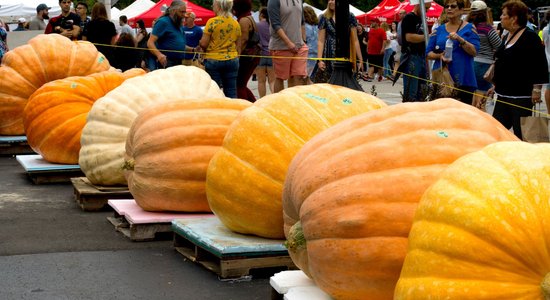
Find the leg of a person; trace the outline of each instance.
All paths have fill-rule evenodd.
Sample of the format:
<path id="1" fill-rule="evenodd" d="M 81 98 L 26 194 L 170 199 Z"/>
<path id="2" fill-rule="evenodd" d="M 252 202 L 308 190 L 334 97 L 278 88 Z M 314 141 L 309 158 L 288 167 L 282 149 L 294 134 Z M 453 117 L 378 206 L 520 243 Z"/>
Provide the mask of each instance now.
<path id="1" fill-rule="evenodd" d="M 545 99 L 546 106 L 547 110 L 547 113 L 550 114 L 550 84 L 547 84 L 546 86 L 546 90 L 544 95 Z"/>
<path id="2" fill-rule="evenodd" d="M 407 74 L 403 74 L 404 94 L 403 102 L 420 101 L 424 101 L 425 80 L 426 76 L 426 70 L 423 57 L 417 55 L 413 55 L 408 62 L 405 71 Z"/>
<path id="3" fill-rule="evenodd" d="M 267 68 L 268 83 L 270 88 L 270 92 L 273 93 L 274 93 L 275 76 L 275 72 L 274 71 L 273 66 Z"/>
<path id="4" fill-rule="evenodd" d="M 258 85 L 258 91 L 260 98 L 265 96 L 266 94 L 266 89 L 267 71 L 267 67 L 261 64 L 256 68 L 256 73 Z"/>
<path id="5" fill-rule="evenodd" d="M 308 48 L 305 44 L 298 52 L 294 57 L 296 59 L 292 59 L 290 63 L 290 72 L 291 80 L 289 80 L 289 87 L 292 86 L 302 85 L 306 84 L 307 80 L 307 62 Z"/>
<path id="6" fill-rule="evenodd" d="M 472 105 L 473 101 L 473 96 L 475 89 L 476 88 L 470 87 L 461 86 L 459 87 L 458 88 L 459 91 L 456 99 L 466 104 L 471 105 Z"/>
<path id="7" fill-rule="evenodd" d="M 255 68 L 259 62 L 259 58 L 245 57 L 240 57 L 239 62 L 239 67 L 237 79 L 237 94 L 238 98 L 245 99 L 251 102 L 255 102 L 256 99 L 252 92 L 248 89 L 247 85 L 253 73 Z"/>
<path id="8" fill-rule="evenodd" d="M 389 49 L 385 49 L 383 57 L 383 75 L 386 76 L 390 76 L 391 74 L 391 72 L 389 62 L 391 55 L 393 51 L 390 47 Z"/>
<path id="9" fill-rule="evenodd" d="M 272 51 L 272 57 L 273 55 L 272 61 L 276 79 L 274 85 L 274 92 L 276 93 L 284 89 L 284 81 L 290 79 L 290 64 L 291 59 L 284 58 L 292 56 L 292 54 L 290 51 L 282 50 L 276 50 Z"/>
<path id="10" fill-rule="evenodd" d="M 495 103 L 493 112 L 492 116 L 498 121 L 506 128 L 509 129 L 511 128 L 513 124 L 512 119 L 512 113 L 509 108 L 513 107 L 509 104 L 509 99 L 503 99 L 500 97 L 498 97 L 496 102 Z"/>
<path id="11" fill-rule="evenodd" d="M 237 79 L 239 67 L 239 58 L 235 58 L 230 60 L 222 61 L 223 65 L 221 75 L 222 81 L 223 83 L 225 96 L 229 98 L 237 98 Z"/>
<path id="12" fill-rule="evenodd" d="M 510 106 L 511 116 L 511 120 L 514 133 L 519 139 L 522 139 L 521 126 L 521 117 L 531 116 L 533 112 L 533 105 L 530 99 L 516 99 L 512 102 L 518 106 Z"/>
<path id="13" fill-rule="evenodd" d="M 205 61 L 205 70 L 210 76 L 213 81 L 215 81 L 220 88 L 223 88 L 223 84 L 220 69 L 220 63 L 222 62 L 215 60 L 209 59 Z M 224 95 L 227 96 L 227 94 Z"/>

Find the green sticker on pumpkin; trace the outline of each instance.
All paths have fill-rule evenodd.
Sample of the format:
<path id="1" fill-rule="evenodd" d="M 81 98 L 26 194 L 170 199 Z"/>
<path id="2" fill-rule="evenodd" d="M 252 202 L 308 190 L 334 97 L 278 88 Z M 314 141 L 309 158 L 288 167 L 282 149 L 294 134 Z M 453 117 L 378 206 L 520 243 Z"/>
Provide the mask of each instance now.
<path id="1" fill-rule="evenodd" d="M 328 99 L 309 93 L 306 93 L 305 96 L 311 99 L 315 100 L 324 104 L 326 104 L 328 103 Z"/>
<path id="2" fill-rule="evenodd" d="M 104 55 L 103 57 L 102 55 L 101 58 L 100 56 L 98 60 L 100 64 L 101 63 L 105 60 L 105 59 Z"/>
<path id="3" fill-rule="evenodd" d="M 71 86 L 72 89 L 74 89 L 78 86 L 77 85 L 76 83 L 72 83 Z"/>
<path id="4" fill-rule="evenodd" d="M 444 131 L 440 131 L 436 133 L 438 134 L 437 135 L 442 138 L 448 138 L 448 134 Z"/>
<path id="5" fill-rule="evenodd" d="M 351 99 L 347 98 L 346 98 L 342 100 L 342 103 L 345 105 L 351 105 L 353 103 Z"/>

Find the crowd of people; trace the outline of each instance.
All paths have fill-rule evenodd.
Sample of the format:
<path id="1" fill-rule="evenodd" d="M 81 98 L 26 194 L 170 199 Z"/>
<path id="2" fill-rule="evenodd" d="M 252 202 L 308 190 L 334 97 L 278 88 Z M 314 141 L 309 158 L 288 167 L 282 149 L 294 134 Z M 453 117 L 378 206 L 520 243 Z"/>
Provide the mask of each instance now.
<path id="1" fill-rule="evenodd" d="M 208 20 L 203 30 L 195 24 L 195 13 L 188 12 L 185 1 L 174 0 L 162 16 L 155 20 L 151 32 L 146 29 L 143 20 L 138 20 L 136 29 L 130 28 L 126 16 L 119 17 L 119 32 L 108 18 L 105 6 L 99 2 L 92 7 L 89 17 L 86 2 L 79 2 L 73 7 L 71 0 L 59 0 L 61 15 L 50 18 L 47 5 L 41 4 L 36 8 L 37 14 L 27 23 L 22 18 L 18 27 L 60 34 L 74 40 L 82 39 L 92 42 L 104 54 L 114 67 L 123 70 L 140 66 L 148 71 L 182 64 L 203 67 L 223 90 L 227 97 L 246 99 L 253 102 L 257 99 L 247 86 L 253 74 L 257 78 L 259 97 L 280 91 L 285 87 L 328 81 L 333 69 L 332 64 L 336 54 L 336 0 L 328 0 L 326 11 L 317 16 L 310 6 L 296 5 L 295 1 L 268 0 L 267 5 L 259 10 L 259 23 L 252 19 L 252 0 L 213 0 L 212 8 L 216 16 Z M 410 0 L 415 8 L 410 12 L 400 11 L 396 21 L 388 23 L 374 20 L 366 27 L 358 23 L 354 15 L 350 13 L 348 20 L 350 39 L 350 60 L 355 61 L 354 68 L 358 79 L 367 81 L 396 80 L 403 77 L 403 102 L 430 100 L 429 89 L 438 82 L 430 82 L 430 71 L 447 67 L 457 90 L 456 99 L 483 109 L 486 99 L 494 94 L 498 100 L 495 105 L 493 116 L 521 138 L 520 117 L 530 115 L 534 103 L 541 101 L 541 86 L 549 82 L 550 58 L 549 11 L 538 29 L 532 21 L 532 12 L 521 0 L 509 0 L 502 4 L 499 27 L 494 27 L 491 9 L 483 0 L 446 0 L 442 15 L 429 31 L 429 38 L 426 42 L 419 0 Z M 7 26 L 0 21 L 0 58 L 8 50 L 6 40 Z M 546 89 L 546 105 L 550 107 L 550 89 Z M 424 0 L 426 11 L 431 5 L 431 0 Z M 489 69 L 495 70 L 490 81 L 487 75 Z M 446 52 L 450 42 L 452 46 L 452 55 Z"/>

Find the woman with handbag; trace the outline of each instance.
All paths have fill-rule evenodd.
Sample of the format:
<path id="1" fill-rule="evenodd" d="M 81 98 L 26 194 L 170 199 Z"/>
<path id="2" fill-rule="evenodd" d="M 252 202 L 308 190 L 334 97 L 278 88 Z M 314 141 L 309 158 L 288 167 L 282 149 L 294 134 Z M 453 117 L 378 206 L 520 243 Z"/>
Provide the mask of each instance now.
<path id="1" fill-rule="evenodd" d="M 260 38 L 256 23 L 251 14 L 252 5 L 251 0 L 234 0 L 233 7 L 233 14 L 237 17 L 241 30 L 241 36 L 237 43 L 240 47 L 239 51 L 240 55 L 239 60 L 239 68 L 237 78 L 237 97 L 255 103 L 256 99 L 252 92 L 247 86 L 248 82 L 252 76 L 260 60 L 260 54 L 261 50 L 260 45 Z"/>
<path id="2" fill-rule="evenodd" d="M 503 35 L 503 45 L 495 52 L 494 75 L 493 79 L 495 92 L 497 99 L 492 116 L 499 121 L 507 128 L 513 128 L 515 135 L 522 139 L 521 126 L 521 117 L 531 116 L 534 103 L 541 102 L 541 94 L 540 85 L 547 82 L 549 77 L 546 57 L 543 44 L 537 34 L 526 26 L 528 18 L 528 7 L 522 2 L 518 0 L 508 0 L 502 6 L 502 13 L 500 18 L 503 28 L 507 30 L 508 34 Z"/>
<path id="3" fill-rule="evenodd" d="M 474 68 L 474 58 L 479 50 L 480 44 L 479 37 L 473 25 L 461 19 L 465 6 L 466 0 L 446 0 L 444 5 L 448 21 L 444 24 L 437 27 L 435 31 L 431 35 L 426 50 L 427 58 L 435 61 L 433 67 L 434 71 L 446 66 L 454 82 L 456 94 L 454 98 L 467 104 L 472 104 L 473 100 L 473 94 L 477 86 Z M 452 59 L 446 58 L 445 52 L 446 44 L 449 39 L 452 43 Z"/>

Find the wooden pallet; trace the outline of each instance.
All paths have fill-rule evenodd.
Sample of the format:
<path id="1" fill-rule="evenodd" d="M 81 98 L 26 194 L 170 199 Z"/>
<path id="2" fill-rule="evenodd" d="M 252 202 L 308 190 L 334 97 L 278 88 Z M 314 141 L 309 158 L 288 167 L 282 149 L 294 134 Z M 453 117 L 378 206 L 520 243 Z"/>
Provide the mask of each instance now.
<path id="1" fill-rule="evenodd" d="M 172 222 L 174 234 L 174 245 L 176 250 L 187 258 L 202 265 L 217 274 L 221 278 L 237 278 L 249 276 L 252 270 L 279 269 L 296 269 L 295 265 L 290 258 L 282 240 L 271 240 L 253 236 L 243 235 L 232 232 L 223 225 L 217 217 L 212 218 L 182 219 L 177 219 Z"/>
<path id="2" fill-rule="evenodd" d="M 313 281 L 301 270 L 294 270 L 290 271 L 283 271 L 270 277 L 270 284 L 272 288 L 271 299 L 274 300 L 331 300 L 332 298 L 326 293 L 317 287 Z"/>
<path id="3" fill-rule="evenodd" d="M 213 214 L 191 214 L 177 213 L 147 212 L 140 208 L 133 199 L 120 200 L 108 200 L 108 205 L 114 209 L 114 217 L 106 217 L 115 227 L 115 229 L 133 241 L 146 241 L 168 239 L 172 238 L 172 230 L 171 221 L 177 218 L 184 218 L 213 217 Z"/>
<path id="4" fill-rule="evenodd" d="M 74 177 L 82 177 L 83 175 L 79 165 L 56 164 L 45 161 L 41 155 L 36 154 L 34 155 L 16 155 L 16 160 L 19 162 L 26 172 L 28 176 L 34 184 L 70 182 L 70 179 Z"/>
<path id="5" fill-rule="evenodd" d="M 0 156 L 9 156 L 21 154 L 33 154 L 35 153 L 31 148 L 27 142 L 26 136 L 0 136 Z"/>
<path id="6" fill-rule="evenodd" d="M 97 211 L 111 208 L 111 206 L 107 205 L 109 199 L 131 199 L 132 195 L 129 191 L 127 186 L 122 186 L 106 187 L 94 185 L 85 177 L 70 178 L 74 188 L 75 200 L 81 209 L 85 211 Z"/>

